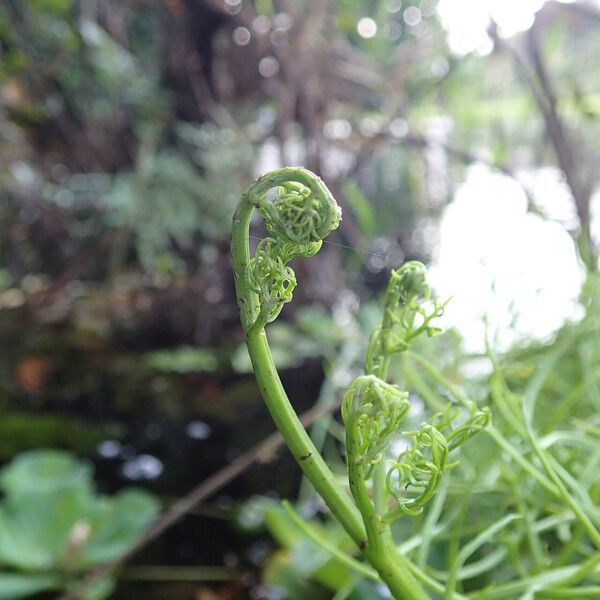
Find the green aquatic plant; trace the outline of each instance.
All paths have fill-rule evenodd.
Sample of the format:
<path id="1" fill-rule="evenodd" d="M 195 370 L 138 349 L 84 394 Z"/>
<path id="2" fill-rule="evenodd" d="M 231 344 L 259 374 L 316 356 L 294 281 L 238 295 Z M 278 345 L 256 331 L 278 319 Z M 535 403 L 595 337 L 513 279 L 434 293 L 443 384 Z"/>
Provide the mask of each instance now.
<path id="1" fill-rule="evenodd" d="M 260 177 L 244 193 L 233 218 L 232 235 L 232 259 L 239 310 L 248 350 L 261 392 L 272 417 L 298 464 L 331 511 L 397 599 L 406 600 L 425 600 L 428 596 L 424 585 L 440 591 L 440 586 L 396 548 L 390 525 L 400 517 L 420 514 L 426 503 L 434 497 L 446 471 L 453 466 L 448 454 L 490 423 L 489 409 L 479 410 L 472 402 L 448 403 L 415 431 L 401 432 L 401 425 L 410 408 L 408 393 L 386 381 L 392 357 L 407 350 L 420 334 L 434 335 L 439 332 L 432 322 L 443 313 L 445 304 L 432 299 L 423 265 L 413 261 L 392 272 L 386 294 L 382 322 L 371 334 L 363 375 L 356 378 L 345 395 L 342 410 L 346 434 L 346 452 L 350 494 L 334 475 L 302 426 L 281 382 L 269 348 L 264 326 L 275 320 L 286 303 L 291 301 L 297 281 L 289 262 L 296 257 L 311 257 L 319 250 L 325 237 L 339 226 L 341 211 L 328 189 L 318 177 L 303 168 L 284 168 Z M 250 221 L 255 208 L 263 218 L 269 235 L 259 242 L 253 256 L 250 252 L 249 233 Z M 391 455 L 392 442 L 402 433 L 407 441 L 406 447 L 395 457 Z"/>
<path id="2" fill-rule="evenodd" d="M 38 449 L 19 454 L 0 470 L 0 490 L 2 497 L 0 504 L 0 600 L 17 600 L 45 592 L 70 590 L 90 571 L 119 557 L 154 520 L 159 510 L 159 503 L 153 496 L 141 489 L 129 488 L 113 496 L 99 495 L 94 488 L 92 465 L 61 450 Z M 101 600 L 110 596 L 114 587 L 114 579 L 108 576 L 99 580 L 81 596 L 82 600 Z"/>

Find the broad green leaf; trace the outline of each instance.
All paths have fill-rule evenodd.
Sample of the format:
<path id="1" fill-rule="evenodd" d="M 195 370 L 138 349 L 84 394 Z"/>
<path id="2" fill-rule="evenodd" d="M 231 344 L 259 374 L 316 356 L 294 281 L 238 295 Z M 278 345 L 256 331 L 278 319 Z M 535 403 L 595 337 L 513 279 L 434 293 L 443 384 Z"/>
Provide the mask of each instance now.
<path id="1" fill-rule="evenodd" d="M 27 598 L 42 592 L 60 589 L 61 582 L 59 577 L 51 575 L 24 575 L 8 573 L 0 573 L 0 600 L 18 600 L 22 598 Z"/>
<path id="2" fill-rule="evenodd" d="M 88 489 L 80 487 L 73 487 L 60 490 L 25 493 L 21 492 L 7 498 L 0 510 L 0 561 L 4 564 L 23 569 L 47 569 L 66 564 L 69 560 L 69 542 L 77 524 L 84 522 L 92 507 L 93 499 Z"/>
<path id="3" fill-rule="evenodd" d="M 91 467 L 86 463 L 76 459 L 69 453 L 57 450 L 39 449 L 19 454 L 12 462 L 0 471 L 0 488 L 9 496 L 16 494 L 37 494 L 41 492 L 52 492 L 60 489 L 78 487 L 82 489 L 91 489 L 91 482 L 92 474 Z"/>
<path id="4" fill-rule="evenodd" d="M 90 467 L 65 453 L 54 451 L 34 451 L 19 456 L 3 470 L 0 476 L 7 494 L 0 507 L 0 563 L 14 568 L 30 570 L 47 570 L 79 567 L 86 568 L 113 559 L 128 548 L 134 540 L 155 517 L 159 508 L 158 502 L 148 493 L 133 489 L 124 491 L 114 497 L 96 497 L 93 492 Z"/>
<path id="5" fill-rule="evenodd" d="M 113 498 L 103 498 L 98 502 L 90 519 L 91 531 L 88 541 L 83 547 L 78 563 L 82 567 L 87 567 L 95 564 L 109 561 L 115 558 L 129 547 L 140 533 L 153 521 L 159 510 L 159 503 L 149 494 L 141 490 L 130 489 L 122 492 Z"/>

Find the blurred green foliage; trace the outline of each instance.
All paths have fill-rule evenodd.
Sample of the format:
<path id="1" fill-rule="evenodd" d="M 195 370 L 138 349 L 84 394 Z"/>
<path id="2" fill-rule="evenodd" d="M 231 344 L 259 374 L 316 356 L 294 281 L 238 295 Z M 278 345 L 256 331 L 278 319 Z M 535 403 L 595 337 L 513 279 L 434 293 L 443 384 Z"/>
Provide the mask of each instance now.
<path id="1" fill-rule="evenodd" d="M 231 129 L 220 129 L 211 124 L 201 126 L 179 123 L 175 131 L 182 143 L 179 151 L 170 150 L 158 151 L 142 149 L 135 172 L 118 174 L 107 197 L 108 220 L 118 227 L 125 227 L 135 234 L 137 253 L 142 264 L 148 271 L 181 272 L 185 265 L 172 250 L 172 240 L 176 240 L 178 245 L 194 247 L 198 231 L 207 240 L 221 240 L 227 237 L 230 219 L 241 190 L 240 179 L 251 170 L 252 149 L 240 134 Z"/>
<path id="2" fill-rule="evenodd" d="M 87 454 L 106 436 L 107 432 L 104 426 L 92 425 L 53 413 L 44 413 L 37 410 L 34 414 L 14 411 L 4 411 L 0 423 L 0 458 L 9 460 L 15 453 L 41 447 L 66 447 L 83 455 Z"/>
<path id="3" fill-rule="evenodd" d="M 148 493 L 135 489 L 124 490 L 112 497 L 97 495 L 94 489 L 91 466 L 66 453 L 53 450 L 35 450 L 19 455 L 0 471 L 0 487 L 4 495 L 0 505 L 0 597 L 14 600 L 27 597 L 36 592 L 64 589 L 72 586 L 85 571 L 116 558 L 130 546 L 133 541 L 154 519 L 159 509 L 157 501 Z M 111 594 L 112 586 L 108 580 L 90 591 L 88 598 L 100 600 Z"/>
<path id="4" fill-rule="evenodd" d="M 213 351 L 207 348 L 185 347 L 181 347 L 173 350 L 164 350 L 148 353 L 145 357 L 145 362 L 148 367 L 161 371 L 182 373 L 197 372 L 211 372 L 216 370 L 218 365 L 218 361 Z"/>
<path id="5" fill-rule="evenodd" d="M 435 249 L 435 235 L 428 235 L 471 164 L 482 162 L 522 182 L 531 210 L 554 218 L 545 198 L 527 178 L 542 168 L 555 168 L 559 183 L 566 179 L 531 87 L 544 92 L 532 51 L 537 44 L 567 138 L 575 176 L 590 198 L 597 189 L 599 119 L 597 7 L 590 2 L 546 3 L 536 16 L 535 26 L 505 41 L 526 64 L 523 72 L 500 43 L 489 53 L 454 54 L 434 1 L 317 2 L 265 0 L 234 2 L 80 2 L 73 0 L 10 0 L 0 3 L 0 338 L 0 456 L 4 461 L 34 447 L 66 448 L 87 457 L 106 436 L 173 449 L 177 463 L 207 463 L 185 436 L 139 441 L 136 425 L 151 419 L 162 425 L 207 414 L 239 432 L 234 452 L 268 430 L 247 415 L 263 414 L 240 337 L 227 254 L 230 219 L 240 192 L 257 173 L 283 162 L 302 163 L 321 174 L 345 208 L 339 237 L 324 248 L 315 266 L 298 263 L 305 290 L 295 300 L 316 308 L 290 308 L 270 332 L 277 363 L 285 370 L 306 404 L 326 373 L 319 402 L 332 402 L 356 372 L 366 332 L 378 318 L 372 299 L 404 257 L 428 260 Z M 447 335 L 415 349 L 472 399 L 492 405 L 497 427 L 522 455 L 541 467 L 510 412 L 535 401 L 534 428 L 581 505 L 598 521 L 598 326 L 593 277 L 581 298 L 587 312 L 581 324 L 567 324 L 554 338 L 520 346 L 498 358 L 491 373 L 488 356 L 465 356 L 455 335 Z M 469 445 L 447 491 L 448 509 L 403 522 L 398 532 L 417 562 L 442 582 L 449 554 L 510 511 L 523 511 L 528 520 L 509 523 L 494 542 L 481 546 L 465 566 L 464 590 L 508 580 L 521 570 L 538 577 L 545 569 L 575 564 L 595 551 L 564 505 L 524 474 L 488 437 Z M 60 480 L 70 499 L 51 541 L 36 525 L 61 503 L 47 490 L 48 503 L 2 501 L 3 544 L 12 544 L 0 578 L 0 598 L 18 598 L 70 584 L 85 570 L 129 542 L 152 504 L 134 494 L 107 498 L 95 495 L 88 470 L 61 455 L 62 468 L 74 471 L 74 480 Z M 321 597 L 376 598 L 380 592 L 370 583 L 351 578 L 346 588 L 338 582 L 349 573 L 272 506 L 266 523 L 280 546 L 264 570 L 265 581 L 288 588 L 290 597 Z M 429 412 L 451 393 L 417 364 L 396 365 L 394 375 Z M 65 572 L 64 542 L 80 518 L 104 534 L 78 556 L 73 572 Z M 338 422 L 325 418 L 312 429 L 330 462 L 342 469 Z M 576 239 L 585 228 L 568 189 L 571 214 L 564 224 Z M 345 539 L 319 514 L 315 527 L 346 551 Z M 209 564 L 223 560 L 211 538 L 199 560 Z M 356 26 L 365 16 L 376 22 L 376 36 L 361 37 Z M 298 507 L 314 515 L 314 500 L 303 484 Z M 28 535 L 6 542 L 17 518 Z M 419 10 L 419 23 L 410 26 L 405 17 L 407 9 Z M 251 37 L 244 46 L 235 41 L 240 27 Z M 175 493 L 184 493 L 193 482 L 181 478 Z M 221 458 L 226 449 L 221 438 L 211 447 Z M 109 528 L 111 520 L 124 526 L 122 538 Z M 123 484 L 116 465 L 110 483 Z M 429 548 L 432 561 L 426 566 L 422 548 Z M 276 69 L 265 76 L 264 59 Z"/>

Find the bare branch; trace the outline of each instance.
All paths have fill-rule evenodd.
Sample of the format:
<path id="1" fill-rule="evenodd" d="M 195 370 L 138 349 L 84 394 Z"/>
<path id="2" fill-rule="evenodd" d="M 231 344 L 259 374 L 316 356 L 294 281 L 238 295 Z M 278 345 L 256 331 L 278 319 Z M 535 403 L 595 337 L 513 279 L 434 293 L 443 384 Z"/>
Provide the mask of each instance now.
<path id="1" fill-rule="evenodd" d="M 238 477 L 253 464 L 259 462 L 267 462 L 273 459 L 275 453 L 283 443 L 283 439 L 278 432 L 274 432 L 257 445 L 241 455 L 231 463 L 221 469 L 205 480 L 183 497 L 172 505 L 148 530 L 141 534 L 128 550 L 109 563 L 102 565 L 88 574 L 83 580 L 70 591 L 59 596 L 56 600 L 78 600 L 95 582 L 109 575 L 127 562 L 140 551 L 191 512 L 198 504 L 211 496 Z M 325 414 L 337 410 L 340 405 L 339 401 L 332 405 L 324 406 L 315 406 L 301 416 L 301 421 L 306 427 Z"/>

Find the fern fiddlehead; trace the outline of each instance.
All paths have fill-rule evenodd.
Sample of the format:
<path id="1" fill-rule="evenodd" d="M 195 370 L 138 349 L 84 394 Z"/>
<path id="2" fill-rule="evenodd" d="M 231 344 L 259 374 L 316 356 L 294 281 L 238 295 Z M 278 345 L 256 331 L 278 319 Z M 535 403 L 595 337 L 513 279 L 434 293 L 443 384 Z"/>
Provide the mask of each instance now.
<path id="1" fill-rule="evenodd" d="M 276 318 L 284 303 L 291 300 L 296 281 L 294 273 L 287 264 L 294 256 L 312 256 L 319 250 L 323 238 L 338 225 L 341 216 L 339 207 L 321 180 L 308 171 L 300 168 L 284 168 L 260 177 L 244 193 L 233 218 L 231 249 L 236 292 L 242 325 L 253 366 L 265 402 L 277 426 L 298 463 L 339 520 L 357 542 L 365 537 L 359 514 L 315 448 L 300 422 L 283 388 L 271 355 L 264 329 L 265 325 Z M 264 219 L 269 236 L 260 242 L 254 256 L 250 256 L 249 241 L 250 220 L 255 208 Z"/>
<path id="2" fill-rule="evenodd" d="M 257 179 L 244 193 L 233 219 L 232 234 L 232 256 L 237 298 L 248 350 L 265 403 L 297 462 L 334 515 L 358 545 L 386 583 L 395 598 L 402 600 L 426 600 L 427 594 L 413 576 L 406 558 L 397 552 L 391 534 L 390 523 L 405 515 L 418 515 L 435 493 L 446 470 L 454 466 L 447 461 L 451 452 L 488 424 L 490 413 L 470 403 L 468 412 L 453 403 L 414 430 L 403 433 L 411 443 L 394 458 L 389 456 L 390 446 L 410 408 L 408 393 L 386 381 L 391 357 L 408 349 L 412 341 L 421 334 L 434 335 L 439 332 L 432 322 L 443 313 L 445 304 L 431 298 L 424 265 L 412 261 L 392 272 L 386 294 L 382 322 L 371 334 L 365 361 L 365 373 L 354 380 L 343 399 L 342 415 L 346 428 L 346 452 L 351 498 L 339 484 L 303 428 L 283 388 L 270 352 L 264 327 L 277 318 L 284 304 L 291 301 L 297 282 L 294 272 L 288 264 L 295 257 L 309 257 L 318 252 L 325 237 L 338 226 L 342 213 L 329 191 L 318 177 L 302 168 L 283 168 Z M 249 220 L 255 208 L 263 218 L 269 235 L 260 241 L 252 257 L 249 248 Z"/>
<path id="3" fill-rule="evenodd" d="M 389 525 L 403 515 L 418 515 L 437 490 L 445 471 L 453 465 L 448 462 L 449 453 L 487 425 L 490 419 L 489 409 L 480 410 L 471 402 L 467 416 L 460 406 L 451 404 L 425 422 L 415 431 L 403 432 L 411 443 L 394 459 L 388 457 L 389 447 L 410 407 L 407 393 L 385 381 L 391 359 L 396 354 L 408 349 L 412 340 L 421 334 L 435 335 L 439 331 L 431 322 L 443 313 L 445 305 L 437 300 L 430 301 L 430 289 L 427 283 L 423 264 L 413 261 L 392 272 L 386 293 L 382 323 L 372 332 L 365 362 L 365 374 L 354 380 L 344 398 L 342 414 L 346 429 L 346 452 L 351 492 L 362 515 L 370 545 L 398 560 Z"/>
<path id="4" fill-rule="evenodd" d="M 296 284 L 295 273 L 286 264 L 296 256 L 310 257 L 317 253 L 325 237 L 338 226 L 341 216 L 341 211 L 331 194 L 321 180 L 308 171 L 300 168 L 283 168 L 268 174 L 256 180 L 245 192 L 233 218 L 232 235 L 232 255 L 243 328 L 247 333 L 252 326 L 259 329 L 276 318 L 284 304 L 290 301 Z M 260 241 L 254 257 L 250 258 L 248 246 L 248 234 L 249 220 L 255 208 L 263 218 L 269 236 Z"/>

